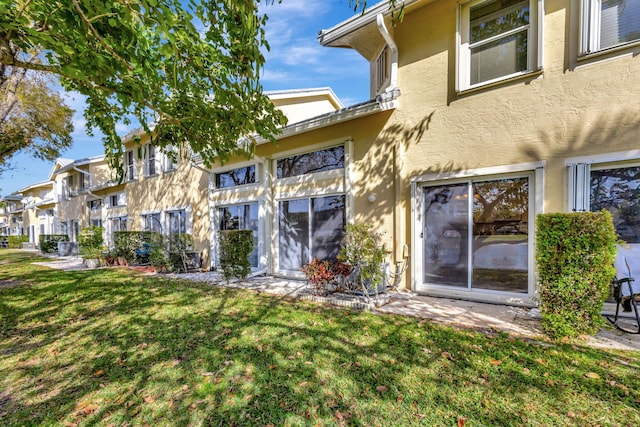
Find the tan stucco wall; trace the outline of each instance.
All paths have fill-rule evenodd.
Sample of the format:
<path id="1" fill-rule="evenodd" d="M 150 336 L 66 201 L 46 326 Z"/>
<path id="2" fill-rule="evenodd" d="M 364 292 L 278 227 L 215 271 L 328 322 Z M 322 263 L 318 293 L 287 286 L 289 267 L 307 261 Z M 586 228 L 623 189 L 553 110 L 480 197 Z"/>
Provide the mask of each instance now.
<path id="1" fill-rule="evenodd" d="M 381 135 L 381 139 L 390 141 L 383 146 L 390 148 L 395 140 L 399 155 L 396 161 L 400 168 L 396 183 L 398 194 L 398 215 L 395 232 L 397 248 L 404 242 L 411 243 L 410 179 L 430 174 L 454 172 L 528 162 L 545 161 L 544 178 L 544 212 L 565 210 L 565 158 L 638 149 L 640 145 L 640 56 L 640 47 L 636 46 L 619 52 L 577 61 L 579 6 L 577 1 L 554 0 L 546 2 L 546 12 L 544 24 L 544 71 L 516 81 L 459 95 L 455 92 L 457 2 L 447 0 L 433 3 L 408 14 L 394 32 L 399 49 L 399 85 L 402 92 L 396 109 Z M 386 210 L 376 206 L 376 212 L 367 215 L 383 217 Z M 375 171 L 380 165 L 372 162 L 371 168 Z"/>
<path id="2" fill-rule="evenodd" d="M 209 264 L 209 226 L 208 189 L 208 173 L 192 166 L 187 159 L 179 159 L 177 169 L 170 172 L 164 172 L 160 166 L 156 175 L 147 177 L 143 176 L 143 167 L 142 160 L 138 158 L 138 180 L 126 183 L 125 187 L 127 202 L 126 211 L 132 228 L 142 229 L 142 213 L 148 213 L 165 211 L 171 209 L 187 208 L 187 221 L 191 226 L 191 233 L 194 240 L 195 250 L 202 253 L 204 267 Z M 137 152 L 137 146 L 129 143 L 126 147 Z M 141 142 L 143 144 L 149 139 L 145 136 Z"/>

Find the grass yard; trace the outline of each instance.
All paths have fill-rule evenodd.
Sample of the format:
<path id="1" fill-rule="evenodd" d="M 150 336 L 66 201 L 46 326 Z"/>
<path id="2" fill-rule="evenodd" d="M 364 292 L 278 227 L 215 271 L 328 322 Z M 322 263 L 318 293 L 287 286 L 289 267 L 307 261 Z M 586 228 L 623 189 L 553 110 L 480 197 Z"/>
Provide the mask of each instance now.
<path id="1" fill-rule="evenodd" d="M 451 329 L 419 319 L 359 313 L 245 291 L 141 275 L 131 271 L 116 269 L 64 272 L 31 265 L 39 257 L 19 251 L 1 250 L 0 261 L 0 425 L 11 426 L 451 426 L 640 426 L 640 353 L 608 352 L 567 344 L 532 343 L 503 336 Z"/>

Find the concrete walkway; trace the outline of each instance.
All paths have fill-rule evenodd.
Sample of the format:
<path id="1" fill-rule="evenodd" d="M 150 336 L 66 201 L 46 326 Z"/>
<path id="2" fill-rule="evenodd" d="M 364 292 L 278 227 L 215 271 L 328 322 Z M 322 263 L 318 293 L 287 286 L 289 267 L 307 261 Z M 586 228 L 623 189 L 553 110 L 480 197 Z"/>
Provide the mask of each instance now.
<path id="1" fill-rule="evenodd" d="M 254 276 L 243 282 L 236 282 L 227 283 L 218 272 L 199 272 L 201 273 L 169 274 L 168 277 L 208 283 L 212 285 L 239 288 L 289 297 L 298 298 L 357 309 L 363 309 L 382 314 L 394 314 L 421 318 L 456 327 L 495 332 L 502 332 L 531 339 L 545 340 L 540 323 L 540 313 L 538 309 L 533 309 L 417 295 L 411 292 L 388 292 L 382 295 L 377 305 L 363 296 L 336 294 L 324 297 L 314 295 L 304 281 L 284 279 L 271 276 Z M 628 334 L 619 331 L 607 324 L 597 335 L 586 339 L 585 344 L 596 348 L 640 351 L 640 335 Z M 80 270 L 85 268 L 80 258 L 73 257 L 49 262 L 39 262 L 34 264 L 65 270 Z"/>

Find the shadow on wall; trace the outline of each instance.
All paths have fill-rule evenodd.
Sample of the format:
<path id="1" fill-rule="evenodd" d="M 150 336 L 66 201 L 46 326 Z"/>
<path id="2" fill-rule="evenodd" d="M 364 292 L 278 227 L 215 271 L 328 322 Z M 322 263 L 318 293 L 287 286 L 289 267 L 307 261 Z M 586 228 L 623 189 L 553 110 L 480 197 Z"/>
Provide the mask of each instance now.
<path id="1" fill-rule="evenodd" d="M 640 122 L 638 118 L 640 114 L 640 107 L 634 110 L 626 106 L 624 110 L 619 108 L 613 108 L 602 115 L 595 112 L 571 112 L 561 116 L 561 123 L 555 126 L 552 123 L 539 131 L 539 140 L 524 146 L 520 149 L 528 161 L 535 161 L 553 158 L 563 158 L 637 149 L 640 149 Z M 570 121 L 566 120 L 574 118 Z"/>

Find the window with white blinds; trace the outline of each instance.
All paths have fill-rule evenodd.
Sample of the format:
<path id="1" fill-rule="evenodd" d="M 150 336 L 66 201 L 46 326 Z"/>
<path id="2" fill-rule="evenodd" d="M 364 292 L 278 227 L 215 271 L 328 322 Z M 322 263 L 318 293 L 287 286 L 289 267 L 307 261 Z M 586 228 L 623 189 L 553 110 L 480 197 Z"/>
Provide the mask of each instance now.
<path id="1" fill-rule="evenodd" d="M 640 0 L 583 0 L 582 37 L 581 54 L 587 54 L 619 46 L 636 41 L 640 41 Z"/>

